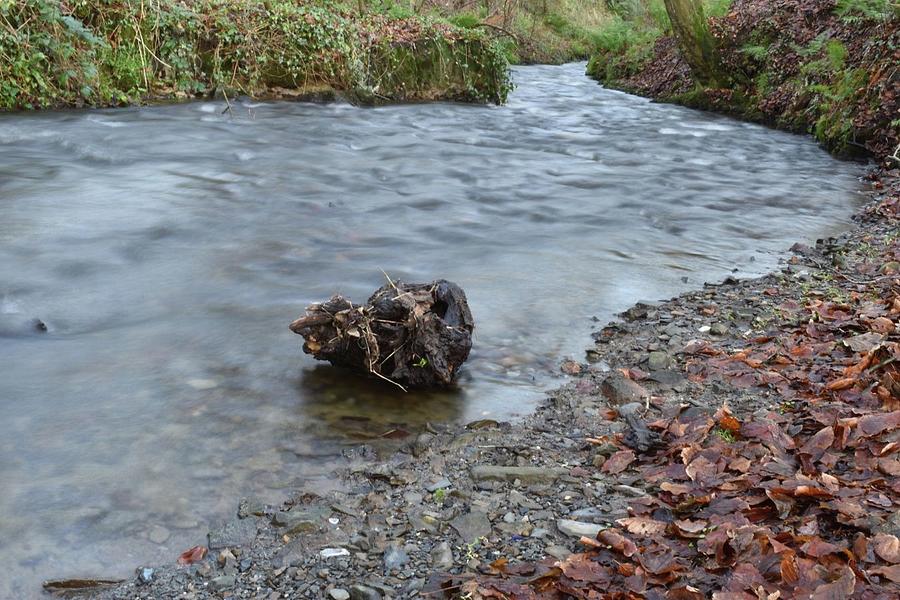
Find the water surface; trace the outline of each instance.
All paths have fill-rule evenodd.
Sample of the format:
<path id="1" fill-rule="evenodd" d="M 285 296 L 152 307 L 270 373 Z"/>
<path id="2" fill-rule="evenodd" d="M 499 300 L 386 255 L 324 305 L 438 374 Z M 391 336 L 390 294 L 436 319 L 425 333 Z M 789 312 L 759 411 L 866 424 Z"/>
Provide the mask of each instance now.
<path id="1" fill-rule="evenodd" d="M 733 272 L 744 276 L 769 270 L 790 243 L 832 232 L 846 223 L 858 193 L 858 167 L 833 160 L 808 139 L 603 89 L 582 75 L 583 65 L 516 69 L 517 89 L 503 108 L 440 104 L 362 109 L 343 104 L 243 103 L 224 115 L 222 103 L 0 116 L 0 551 L 0 597 L 29 597 L 42 578 L 86 574 L 124 576 L 137 564 L 172 561 L 182 550 L 203 541 L 207 527 L 231 513 L 242 494 L 275 501 L 295 486 L 323 486 L 346 441 L 431 421 L 516 418 L 535 405 L 562 355 L 582 356 L 594 317 L 603 320 L 637 300 L 665 297 Z M 396 279 L 418 282 L 444 276 L 467 290 L 477 324 L 476 346 L 456 393 L 402 395 L 386 384 L 336 374 L 305 356 L 287 325 L 307 304 L 338 292 L 361 301 L 383 282 L 382 269 Z"/>

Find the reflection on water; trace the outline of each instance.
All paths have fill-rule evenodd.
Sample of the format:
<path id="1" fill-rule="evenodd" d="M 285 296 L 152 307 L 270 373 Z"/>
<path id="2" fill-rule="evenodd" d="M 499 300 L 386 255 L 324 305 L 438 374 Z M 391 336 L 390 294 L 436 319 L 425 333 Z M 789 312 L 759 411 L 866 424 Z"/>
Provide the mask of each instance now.
<path id="1" fill-rule="evenodd" d="M 636 300 L 662 297 L 737 270 L 744 274 L 768 270 L 791 240 L 819 235 L 848 218 L 856 188 L 857 167 L 835 161 L 805 139 L 604 90 L 581 75 L 583 65 L 517 69 L 518 88 L 504 108 L 444 104 L 360 109 L 340 104 L 244 103 L 229 118 L 216 103 L 115 110 L 0 116 L 0 487 L 1 597 L 28 597 L 43 576 L 126 575 L 135 564 L 168 561 L 202 539 L 207 526 L 233 512 L 239 495 L 253 494 L 274 502 L 293 486 L 323 486 L 345 443 L 431 422 L 514 417 L 533 406 L 561 354 L 581 354 L 594 316 L 604 319 Z M 392 387 L 313 364 L 286 326 L 306 304 L 338 292 L 361 301 L 382 283 L 381 269 L 402 280 L 453 279 L 466 288 L 478 326 L 471 361 L 456 392 L 403 395 Z"/>

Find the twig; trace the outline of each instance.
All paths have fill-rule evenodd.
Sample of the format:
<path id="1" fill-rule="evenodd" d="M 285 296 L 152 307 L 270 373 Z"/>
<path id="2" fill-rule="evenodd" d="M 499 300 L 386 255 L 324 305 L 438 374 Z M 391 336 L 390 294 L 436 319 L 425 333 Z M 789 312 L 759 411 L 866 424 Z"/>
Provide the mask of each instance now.
<path id="1" fill-rule="evenodd" d="M 520 40 L 518 36 L 506 29 L 502 27 L 488 23 L 480 23 L 474 26 L 477 27 L 481 27 L 490 28 L 499 31 L 504 34 L 508 36 L 518 43 L 520 43 Z"/>
<path id="2" fill-rule="evenodd" d="M 220 114 L 228 113 L 230 117 L 234 116 L 231 103 L 228 98 L 227 93 L 224 87 L 222 89 L 222 93 L 227 106 Z"/>
<path id="3" fill-rule="evenodd" d="M 867 369 L 867 372 L 871 373 L 896 361 L 898 359 L 895 357 L 890 357 L 882 362 Z"/>

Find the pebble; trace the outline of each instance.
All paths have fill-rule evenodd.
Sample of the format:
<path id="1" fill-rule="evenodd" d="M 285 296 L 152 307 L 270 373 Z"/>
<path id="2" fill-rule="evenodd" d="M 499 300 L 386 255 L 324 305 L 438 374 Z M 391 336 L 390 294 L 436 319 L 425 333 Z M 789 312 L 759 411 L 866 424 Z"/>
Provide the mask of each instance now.
<path id="1" fill-rule="evenodd" d="M 565 474 L 565 470 L 556 468 L 538 467 L 528 467 L 480 465 L 471 468 L 471 475 L 476 482 L 493 480 L 512 482 L 518 480 L 526 484 L 547 484 L 555 482 L 558 478 Z"/>
<path id="2" fill-rule="evenodd" d="M 442 478 L 434 482 L 426 484 L 425 488 L 429 493 L 433 493 L 438 490 L 447 488 L 451 487 L 452 483 L 446 478 Z"/>
<path id="3" fill-rule="evenodd" d="M 601 393 L 611 404 L 615 405 L 626 404 L 632 402 L 640 402 L 650 395 L 643 387 L 619 372 L 612 372 L 601 384 Z"/>
<path id="4" fill-rule="evenodd" d="M 557 529 L 562 533 L 569 536 L 579 538 L 583 536 L 593 538 L 601 531 L 608 528 L 605 526 L 565 519 L 559 519 L 557 522 Z"/>
<path id="5" fill-rule="evenodd" d="M 357 584 L 350 587 L 349 594 L 350 600 L 381 600 L 381 595 L 378 591 L 371 587 Z"/>
<path id="6" fill-rule="evenodd" d="M 652 371 L 663 370 L 669 367 L 670 361 L 669 355 L 663 351 L 655 351 L 649 353 L 648 360 L 648 368 Z"/>
<path id="7" fill-rule="evenodd" d="M 329 597 L 333 600 L 349 600 L 351 597 L 350 593 L 346 590 L 341 588 L 334 588 L 329 591 Z"/>
<path id="8" fill-rule="evenodd" d="M 454 561 L 451 547 L 445 540 L 436 545 L 432 550 L 430 554 L 431 557 L 432 567 L 437 570 L 447 570 L 452 567 Z"/>
<path id="9" fill-rule="evenodd" d="M 344 548 L 323 548 L 319 554 L 321 558 L 327 559 L 341 557 L 345 557 L 350 556 L 350 552 Z"/>
<path id="10" fill-rule="evenodd" d="M 221 591 L 233 588 L 235 584 L 235 577 L 231 575 L 223 575 L 210 580 L 209 585 L 210 589 L 217 591 Z"/>
<path id="11" fill-rule="evenodd" d="M 557 545 L 549 545 L 543 551 L 548 555 L 558 559 L 559 560 L 563 560 L 572 554 L 571 550 L 565 547 Z"/>
<path id="12" fill-rule="evenodd" d="M 139 584 L 145 584 L 149 583 L 153 580 L 154 572 L 153 568 L 146 567 L 144 568 L 139 568 L 137 571 L 137 578 Z"/>

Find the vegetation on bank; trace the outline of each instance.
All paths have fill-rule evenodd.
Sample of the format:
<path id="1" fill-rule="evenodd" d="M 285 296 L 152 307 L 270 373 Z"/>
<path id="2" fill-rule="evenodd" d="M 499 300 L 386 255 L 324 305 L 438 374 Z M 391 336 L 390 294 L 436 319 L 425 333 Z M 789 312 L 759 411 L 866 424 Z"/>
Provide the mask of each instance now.
<path id="1" fill-rule="evenodd" d="M 469 0 L 367 0 L 371 2 L 387 2 L 390 6 L 389 11 L 402 14 L 423 13 L 447 20 L 461 27 L 480 30 L 496 37 L 503 47 L 510 62 L 526 64 L 558 64 L 589 58 L 599 46 L 599 33 L 610 19 L 610 11 L 601 0 L 482 0 L 476 3 Z"/>
<path id="2" fill-rule="evenodd" d="M 442 99 L 503 103 L 511 86 L 503 47 L 481 31 L 463 28 L 431 18 L 386 15 L 368 11 L 360 12 L 329 1 L 303 2 L 288 0 L 69 0 L 0 0 L 0 109 L 21 109 L 62 106 L 131 104 L 149 99 L 182 99 L 216 94 L 266 96 L 341 94 L 365 103 Z"/>
<path id="3" fill-rule="evenodd" d="M 701 85 L 685 60 L 673 35 L 662 0 L 627 0 L 614 6 L 616 15 L 602 33 L 600 48 L 589 63 L 589 74 L 610 86 L 651 97 L 724 112 L 790 130 L 812 133 L 825 147 L 838 154 L 865 152 L 880 158 L 890 157 L 900 141 L 900 5 L 894 0 L 840 0 L 832 1 L 792 0 L 776 3 L 759 0 L 705 0 L 705 10 L 725 79 L 713 85 Z"/>

